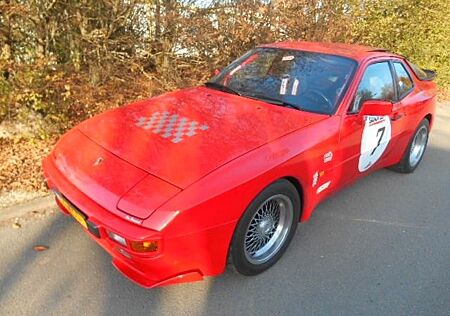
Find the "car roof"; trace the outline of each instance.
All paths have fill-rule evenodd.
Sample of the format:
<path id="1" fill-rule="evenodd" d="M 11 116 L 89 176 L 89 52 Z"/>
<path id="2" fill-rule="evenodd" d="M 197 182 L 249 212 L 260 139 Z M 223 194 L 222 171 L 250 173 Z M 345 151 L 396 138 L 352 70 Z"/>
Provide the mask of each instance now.
<path id="1" fill-rule="evenodd" d="M 335 43 L 327 42 L 318 42 L 296 41 L 288 41 L 284 42 L 280 42 L 260 45 L 259 47 L 265 47 L 298 50 L 315 52 L 342 56 L 354 59 L 359 61 L 361 60 L 379 56 L 394 57 L 401 57 L 390 52 L 386 49 L 367 46 L 354 44 Z"/>

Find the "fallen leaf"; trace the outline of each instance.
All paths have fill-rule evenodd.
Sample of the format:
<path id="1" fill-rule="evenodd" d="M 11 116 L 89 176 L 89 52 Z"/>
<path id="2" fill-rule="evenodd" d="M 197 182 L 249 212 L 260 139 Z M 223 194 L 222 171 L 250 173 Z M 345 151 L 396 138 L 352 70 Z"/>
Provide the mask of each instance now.
<path id="1" fill-rule="evenodd" d="M 12 227 L 16 229 L 22 228 L 20 227 L 22 226 L 18 223 L 17 222 L 13 223 Z"/>
<path id="2" fill-rule="evenodd" d="M 37 245 L 33 247 L 34 250 L 39 252 L 47 250 L 50 247 L 43 245 Z"/>

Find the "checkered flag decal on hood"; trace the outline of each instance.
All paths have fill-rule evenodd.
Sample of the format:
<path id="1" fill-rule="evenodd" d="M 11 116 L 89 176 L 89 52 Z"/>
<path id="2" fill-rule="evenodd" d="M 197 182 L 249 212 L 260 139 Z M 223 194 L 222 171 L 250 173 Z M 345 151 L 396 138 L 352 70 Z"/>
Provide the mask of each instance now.
<path id="1" fill-rule="evenodd" d="M 142 116 L 138 118 L 135 125 L 144 129 L 152 131 L 154 134 L 158 134 L 165 139 L 170 139 L 174 143 L 179 143 L 186 137 L 192 137 L 201 131 L 205 131 L 209 128 L 206 124 L 202 124 L 198 122 L 185 117 L 180 116 L 177 114 L 172 114 L 168 112 L 154 112 L 151 116 L 147 117 Z"/>

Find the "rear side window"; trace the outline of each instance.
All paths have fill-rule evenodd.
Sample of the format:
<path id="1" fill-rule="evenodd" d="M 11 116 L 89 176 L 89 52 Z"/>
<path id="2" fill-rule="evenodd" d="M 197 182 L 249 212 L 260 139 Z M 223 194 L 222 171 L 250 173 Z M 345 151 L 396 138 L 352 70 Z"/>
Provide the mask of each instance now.
<path id="1" fill-rule="evenodd" d="M 394 83 L 390 67 L 388 62 L 380 62 L 368 66 L 359 85 L 353 105 L 351 111 L 353 113 L 358 111 L 365 100 L 382 100 L 393 101 L 395 97 Z"/>
<path id="2" fill-rule="evenodd" d="M 400 99 L 407 95 L 413 88 L 413 83 L 410 76 L 409 75 L 403 64 L 399 62 L 395 62 L 393 63 L 397 78 L 397 85 L 399 96 Z"/>

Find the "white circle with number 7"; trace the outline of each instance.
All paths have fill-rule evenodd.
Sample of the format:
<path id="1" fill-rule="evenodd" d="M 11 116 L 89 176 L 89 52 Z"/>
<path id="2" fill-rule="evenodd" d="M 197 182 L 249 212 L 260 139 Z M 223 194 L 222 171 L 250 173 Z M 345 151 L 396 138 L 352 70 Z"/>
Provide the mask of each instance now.
<path id="1" fill-rule="evenodd" d="M 364 128 L 362 135 L 360 155 L 358 167 L 359 171 L 363 172 L 367 170 L 379 160 L 385 151 L 391 139 L 391 122 L 389 116 L 365 116 Z"/>

